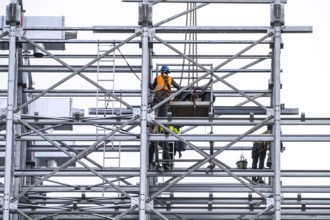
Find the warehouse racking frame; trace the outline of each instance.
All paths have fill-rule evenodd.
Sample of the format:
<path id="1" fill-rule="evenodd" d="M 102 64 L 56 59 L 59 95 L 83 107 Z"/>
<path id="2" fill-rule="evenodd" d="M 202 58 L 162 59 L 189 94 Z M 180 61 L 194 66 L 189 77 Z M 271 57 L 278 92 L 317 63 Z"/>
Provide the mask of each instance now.
<path id="1" fill-rule="evenodd" d="M 304 114 L 297 118 L 298 110 L 285 108 L 281 101 L 281 64 L 282 34 L 310 33 L 313 28 L 305 26 L 284 26 L 284 6 L 287 0 L 169 0 L 165 1 L 147 0 L 123 0 L 123 3 L 138 3 L 139 17 L 137 26 L 50 27 L 44 26 L 24 26 L 21 19 L 24 15 L 23 1 L 12 0 L 8 8 L 0 37 L 0 43 L 5 52 L 0 58 L 8 61 L 8 65 L 0 65 L 0 72 L 8 72 L 8 89 L 0 91 L 1 96 L 6 98 L 6 107 L 1 109 L 0 138 L 3 165 L 0 170 L 4 183 L 0 186 L 2 210 L 2 219 L 159 219 L 330 219 L 329 199 L 316 196 L 306 198 L 305 194 L 330 194 L 328 185 L 286 185 L 281 182 L 284 177 L 329 177 L 329 170 L 281 170 L 281 142 L 330 142 L 329 135 L 281 134 L 282 126 L 329 125 L 329 118 L 306 118 Z M 270 26 L 165 26 L 164 24 L 210 4 L 266 4 L 270 6 Z M 114 99 L 122 104 L 122 114 L 98 114 L 91 108 L 87 115 L 75 110 L 69 117 L 57 117 L 46 115 L 30 115 L 28 109 L 32 103 L 44 97 L 96 98 L 96 94 L 103 94 Z M 196 84 L 206 84 L 211 78 L 213 86 L 213 93 L 216 99 L 207 115 L 203 117 L 176 117 L 170 114 L 166 117 L 155 117 L 154 112 L 158 107 Z M 270 141 L 270 169 L 257 170 L 233 168 L 221 154 L 249 150 L 253 141 Z M 166 172 L 148 167 L 148 148 L 151 141 L 171 142 L 179 140 L 188 145 L 184 159 L 175 159 L 175 168 Z M 162 63 L 171 66 L 172 74 L 176 80 L 181 72 L 186 83 L 166 100 L 151 108 L 149 98 L 152 93 L 148 86 Z M 96 34 L 124 33 L 124 40 L 40 39 L 31 39 L 24 33 L 33 31 L 54 32 L 72 32 L 91 31 Z M 64 53 L 54 54 L 45 45 L 51 43 L 60 46 L 72 44 L 93 44 L 106 43 L 114 45 L 101 55 L 83 54 L 67 49 Z M 127 74 L 135 77 L 137 88 L 121 84 L 113 91 L 101 86 L 92 76 L 99 71 L 106 73 Z M 187 44 L 197 45 L 219 45 L 244 46 L 232 55 L 215 53 L 191 55 L 183 52 L 178 45 Z M 154 18 L 153 9 L 154 5 L 197 3 L 193 7 L 158 23 L 153 23 Z M 189 41 L 174 39 L 166 36 L 180 34 L 212 34 L 253 35 L 254 40 L 224 40 L 196 39 Z M 266 81 L 251 89 L 240 89 L 227 79 L 237 73 L 252 75 L 258 72 L 267 75 Z M 39 73 L 63 73 L 67 75 L 45 89 L 32 87 L 32 74 Z M 110 155 L 121 149 L 123 167 L 107 167 L 99 163 L 99 153 L 105 144 L 109 147 L 105 149 Z M 44 151 L 51 157 L 59 153 L 66 154 L 65 160 L 57 163 L 36 165 L 29 155 Z M 76 89 L 59 89 L 58 87 L 77 75 L 93 85 L 95 89 L 81 89 L 79 84 Z M 21 45 L 28 45 L 41 53 L 44 60 L 54 60 L 61 65 L 41 64 Z M 117 61 L 138 60 L 141 64 L 129 65 L 100 65 L 98 61 L 114 56 Z M 140 54 L 112 54 L 125 45 L 140 45 Z M 183 58 L 196 68 L 192 82 L 187 80 L 189 71 L 184 68 L 180 70 L 178 61 Z M 166 130 L 168 134 L 151 134 L 149 128 L 154 123 Z M 168 130 L 167 125 L 184 125 L 182 134 L 178 135 Z M 267 178 L 266 184 L 255 184 L 251 181 L 250 176 L 262 176 Z M 110 129 L 103 134 L 95 134 L 95 127 Z M 260 129 L 271 128 L 272 134 L 261 135 Z M 83 126 L 94 128 L 93 132 L 80 132 Z M 73 59 L 83 60 L 82 64 L 68 64 Z M 258 46 L 263 47 L 255 53 L 245 54 Z M 197 128 L 202 126 L 211 131 L 206 133 Z M 238 60 L 234 67 L 222 68 Z M 67 127 L 71 129 L 55 131 L 57 127 Z M 220 81 L 228 90 L 217 87 Z M 84 65 L 84 59 L 93 59 Z"/>

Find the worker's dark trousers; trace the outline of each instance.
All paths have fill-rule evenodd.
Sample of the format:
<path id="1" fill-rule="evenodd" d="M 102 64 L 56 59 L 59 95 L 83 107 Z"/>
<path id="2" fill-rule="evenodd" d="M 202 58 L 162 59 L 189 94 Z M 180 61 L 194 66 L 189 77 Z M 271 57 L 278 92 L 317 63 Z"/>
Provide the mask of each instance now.
<path id="1" fill-rule="evenodd" d="M 153 101 L 152 106 L 154 106 L 162 101 L 167 98 L 170 94 L 169 92 L 162 90 L 158 91 L 156 91 L 155 96 Z M 168 103 L 165 103 L 156 110 L 157 114 L 157 116 L 161 117 L 165 117 L 167 116 L 168 108 L 169 108 Z"/>
<path id="2" fill-rule="evenodd" d="M 156 149 L 158 144 L 157 142 L 150 142 L 149 149 L 149 167 L 151 168 L 152 163 L 155 162 L 159 162 L 158 155 L 158 150 Z"/>
<path id="3" fill-rule="evenodd" d="M 151 142 L 149 146 L 149 167 L 151 168 L 152 163 L 155 162 L 158 164 L 159 163 L 158 152 L 158 143 L 163 150 L 162 155 L 163 163 L 162 163 L 164 168 L 165 167 L 169 168 L 170 166 L 170 161 L 174 158 L 171 158 L 170 153 L 170 147 L 174 147 L 172 146 L 171 146 L 165 142 Z"/>
<path id="4" fill-rule="evenodd" d="M 165 167 L 169 169 L 170 167 L 170 162 L 171 158 L 169 153 L 170 151 L 170 147 L 169 143 L 165 142 L 160 142 L 160 146 L 161 146 L 163 150 L 162 154 L 163 164 L 164 169 Z"/>
<path id="5" fill-rule="evenodd" d="M 263 169 L 264 167 L 264 163 L 267 151 L 262 143 L 254 143 L 254 145 L 252 151 L 252 169 L 257 169 L 258 161 L 259 163 L 259 169 Z M 253 182 L 254 181 L 257 181 L 262 178 L 252 177 Z"/>

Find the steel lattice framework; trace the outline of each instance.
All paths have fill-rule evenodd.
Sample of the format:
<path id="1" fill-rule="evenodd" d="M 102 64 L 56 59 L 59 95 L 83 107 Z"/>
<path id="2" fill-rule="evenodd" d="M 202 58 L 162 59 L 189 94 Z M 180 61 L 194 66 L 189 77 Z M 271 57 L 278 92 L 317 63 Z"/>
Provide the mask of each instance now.
<path id="1" fill-rule="evenodd" d="M 4 52 L 0 56 L 1 63 L 0 72 L 8 72 L 7 89 L 0 92 L 5 107 L 1 107 L 0 134 L 0 160 L 2 220 L 43 219 L 141 219 L 300 219 L 330 219 L 330 189 L 329 185 L 292 184 L 282 183 L 283 178 L 307 177 L 312 178 L 330 178 L 330 170 L 281 170 L 281 144 L 291 142 L 330 142 L 330 135 L 310 134 L 282 134 L 282 126 L 330 125 L 330 118 L 308 118 L 304 115 L 296 116 L 299 110 L 286 108 L 281 102 L 281 55 L 283 34 L 312 33 L 312 28 L 308 26 L 285 26 L 284 21 L 285 0 L 123 0 L 122 4 L 136 4 L 139 12 L 138 26 L 109 26 L 75 27 L 25 24 L 22 0 L 12 0 L 3 19 L 0 38 L 0 45 Z M 223 4 L 268 5 L 270 10 L 269 26 L 200 26 L 196 25 L 176 26 L 165 26 L 170 22 L 205 8 Z M 170 113 L 165 117 L 156 117 L 155 112 L 159 107 L 192 88 L 207 84 L 211 86 L 215 101 L 209 105 L 207 114 L 202 116 L 177 116 Z M 173 159 L 174 169 L 164 171 L 150 167 L 148 159 L 150 142 L 168 142 L 182 141 L 188 146 L 183 157 Z M 240 152 L 250 151 L 253 141 L 270 141 L 268 168 L 260 170 L 235 168 L 228 158 Z M 88 113 L 75 110 L 67 117 L 30 113 L 34 103 L 42 99 L 54 100 L 58 98 L 69 98 L 86 104 L 89 108 Z M 176 81 L 181 81 L 181 89 L 172 91 L 172 95 L 157 105 L 150 106 L 150 98 L 154 92 L 149 87 L 160 66 L 165 64 L 171 67 L 171 74 Z M 157 23 L 153 7 L 167 4 L 184 6 L 190 3 L 190 7 Z M 46 77 L 52 74 L 60 77 L 45 87 L 33 88 L 33 77 Z M 86 45 L 109 45 L 107 49 L 92 53 L 84 53 L 81 48 Z M 89 39 L 69 38 L 62 34 L 90 32 L 97 37 Z M 60 32 L 63 38 L 31 37 L 34 32 L 41 33 Z M 112 91 L 96 77 L 105 74 L 114 77 L 106 81 L 114 83 Z M 157 125 L 167 131 L 166 135 L 151 133 L 151 125 Z M 253 184 L 251 176 L 265 177 L 266 184 Z M 177 134 L 167 128 L 171 125 L 182 126 L 182 134 Z M 183 45 L 198 45 L 198 50 L 193 53 L 183 49 Z M 96 98 L 100 102 L 101 96 L 105 101 L 106 107 L 95 107 Z M 118 166 L 106 165 L 107 160 L 117 160 Z M 261 130 L 271 129 L 271 134 L 262 135 Z M 67 45 L 83 45 L 77 50 Z M 66 51 L 55 53 L 51 50 L 62 50 L 65 44 Z M 55 105 L 55 112 L 65 107 Z M 198 103 L 189 106 L 197 111 Z M 35 51 L 35 56 L 30 54 L 31 48 Z M 195 36 L 189 39 L 181 36 Z M 248 85 L 254 79 L 261 79 Z M 54 107 L 45 105 L 47 110 Z M 65 84 L 71 80 L 72 86 Z"/>

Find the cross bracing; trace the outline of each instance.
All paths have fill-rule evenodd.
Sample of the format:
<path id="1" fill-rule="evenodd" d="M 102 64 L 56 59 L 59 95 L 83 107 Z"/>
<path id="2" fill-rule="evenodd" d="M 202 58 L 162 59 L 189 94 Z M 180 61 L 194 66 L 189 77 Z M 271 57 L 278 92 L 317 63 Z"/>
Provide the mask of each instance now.
<path id="1" fill-rule="evenodd" d="M 329 117 L 311 118 L 299 113 L 299 105 L 289 109 L 281 102 L 282 72 L 281 65 L 282 35 L 312 33 L 311 26 L 292 26 L 284 24 L 284 8 L 287 1 L 271 0 L 179 1 L 123 0 L 122 6 L 135 4 L 140 19 L 131 25 L 121 25 L 119 20 L 114 24 L 70 27 L 64 25 L 58 17 L 51 23 L 43 24 L 50 17 L 30 18 L 24 15 L 24 1 L 13 1 L 8 6 L 7 14 L 3 16 L 0 40 L 1 54 L 0 72 L 7 80 L 6 88 L 0 88 L 1 107 L 0 136 L 0 162 L 2 219 L 223 219 L 330 219 L 328 184 L 320 185 L 318 179 L 330 178 L 328 170 L 301 169 L 287 170 L 281 167 L 282 148 L 280 143 L 326 143 L 330 141 L 328 134 L 302 133 L 286 133 L 283 128 L 290 127 L 329 125 Z M 228 26 L 225 22 L 212 19 L 212 24 L 192 26 L 174 25 L 171 22 L 197 11 L 221 7 L 222 3 L 237 5 L 244 7 L 262 5 L 272 14 L 264 20 L 267 26 Z M 215 98 L 214 103 L 209 103 L 208 112 L 201 116 L 186 115 L 176 116 L 174 111 L 163 117 L 157 117 L 154 112 L 162 105 L 184 92 L 191 91 L 192 87 L 209 85 Z M 148 165 L 149 142 L 171 142 L 179 140 L 187 145 L 182 158 L 173 158 L 174 169 L 163 171 Z M 181 82 L 181 89 L 173 90 L 170 98 L 154 106 L 149 105 L 153 92 L 149 86 L 162 65 L 170 65 L 172 78 Z M 236 168 L 234 159 L 240 154 L 250 155 L 253 141 L 266 141 L 271 143 L 269 152 L 270 166 L 261 170 Z M 168 6 L 177 8 L 178 13 L 159 20 L 155 9 Z M 112 90 L 95 75 L 115 73 L 116 81 Z M 158 125 L 168 134 L 154 134 L 150 132 L 151 125 Z M 95 106 L 96 93 L 104 97 L 105 108 Z M 98 54 L 94 50 L 99 44 L 109 44 L 109 48 Z M 171 125 L 182 126 L 182 134 L 177 134 L 167 128 Z M 252 176 L 264 177 L 266 184 L 256 184 L 251 180 Z M 178 103 L 199 110 L 199 102 Z M 183 50 L 183 45 L 193 45 L 198 54 Z M 271 128 L 271 134 L 261 135 L 262 129 Z M 62 36 L 55 39 L 46 37 L 58 32 Z M 182 40 L 184 35 L 198 37 L 193 40 Z M 62 37 L 71 32 L 75 33 L 73 39 Z M 119 158 L 119 167 L 109 163 Z M 88 31 L 89 39 L 78 38 Z M 313 181 L 300 182 L 299 178 L 306 178 Z M 41 37 L 35 37 L 32 33 L 39 33 Z M 299 181 L 290 183 L 294 177 Z M 110 63 L 113 57 L 117 63 Z M 94 132 L 102 128 L 102 133 Z"/>

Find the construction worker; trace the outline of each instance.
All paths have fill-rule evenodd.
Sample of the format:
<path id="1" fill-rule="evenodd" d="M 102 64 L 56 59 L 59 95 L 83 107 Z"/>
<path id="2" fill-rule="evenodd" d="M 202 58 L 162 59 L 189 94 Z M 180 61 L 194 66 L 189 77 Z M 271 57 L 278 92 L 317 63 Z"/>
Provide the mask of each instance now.
<path id="1" fill-rule="evenodd" d="M 171 162 L 178 151 L 179 155 L 179 158 L 183 157 L 181 152 L 186 150 L 186 146 L 183 142 L 179 141 L 175 141 L 173 142 L 159 142 L 160 147 L 163 149 L 162 156 L 163 162 L 161 167 L 159 163 L 158 152 L 158 144 L 154 142 L 150 142 L 149 153 L 149 161 L 150 167 L 155 166 L 156 166 L 157 169 L 161 169 L 166 170 L 173 169 L 173 162 Z M 170 130 L 177 134 L 180 134 L 180 128 L 177 126 L 170 125 L 168 130 Z M 168 133 L 161 128 L 160 127 L 159 132 L 168 135 Z M 153 161 L 154 157 L 155 155 L 155 161 Z"/>
<path id="2" fill-rule="evenodd" d="M 179 158 L 183 157 L 181 152 L 186 150 L 186 145 L 181 141 L 173 141 L 175 142 L 171 142 L 165 143 L 163 150 L 163 160 L 165 160 L 163 164 L 164 170 L 171 169 L 173 169 L 173 162 L 169 162 L 172 161 L 177 152 L 179 153 Z M 180 134 L 181 132 L 180 127 L 178 126 L 170 125 L 169 128 L 171 131 L 177 134 Z"/>
<path id="3" fill-rule="evenodd" d="M 164 65 L 165 66 L 162 66 L 160 70 L 161 74 L 156 76 L 154 80 L 153 87 L 155 93 L 153 101 L 153 106 L 159 103 L 171 95 L 171 86 L 173 85 L 175 88 L 180 89 L 180 85 L 175 82 L 172 78 L 173 77 L 169 76 L 170 72 L 169 67 Z M 165 104 L 160 107 L 159 108 L 157 112 L 157 116 L 161 117 L 165 117 L 167 114 L 168 110 L 168 106 L 169 105 Z"/>
<path id="4" fill-rule="evenodd" d="M 259 160 L 259 169 L 263 169 L 268 146 L 269 144 L 269 142 L 267 142 L 257 141 L 253 143 L 252 152 L 252 169 L 257 169 L 258 162 Z M 252 180 L 257 183 L 264 183 L 264 181 L 262 179 L 262 177 L 252 177 Z M 270 133 L 268 129 L 261 134 L 268 134 Z"/>

